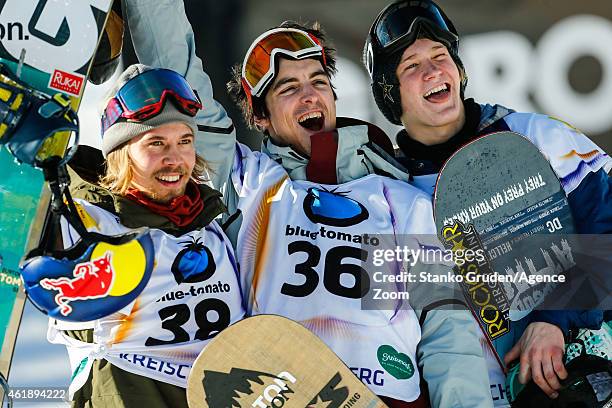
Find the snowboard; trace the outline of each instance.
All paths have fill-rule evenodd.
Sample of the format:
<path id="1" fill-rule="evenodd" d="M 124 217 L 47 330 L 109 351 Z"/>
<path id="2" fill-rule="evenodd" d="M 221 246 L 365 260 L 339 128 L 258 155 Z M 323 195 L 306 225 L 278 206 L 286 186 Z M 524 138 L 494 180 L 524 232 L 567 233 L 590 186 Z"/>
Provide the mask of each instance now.
<path id="1" fill-rule="evenodd" d="M 72 108 L 77 111 L 94 57 L 114 0 L 68 0 L 62 1 L 30 0 L 2 0 L 0 4 L 0 62 L 31 87 L 50 96 L 60 93 L 69 98 Z M 26 296 L 18 266 L 21 258 L 25 253 L 39 244 L 49 206 L 50 196 L 48 189 L 44 187 L 44 177 L 40 170 L 21 164 L 3 147 L 0 151 L 0 167 L 2 174 L 0 186 L 0 373 L 4 380 L 8 378 L 14 346 Z M 68 143 L 69 133 L 65 132 L 61 136 Z"/>
<path id="2" fill-rule="evenodd" d="M 276 315 L 258 315 L 235 323 L 220 333 L 208 344 L 195 361 L 188 378 L 187 397 L 190 408 L 272 407 L 301 408 L 330 407 L 375 408 L 386 407 L 317 336 L 296 322 Z"/>
<path id="3" fill-rule="evenodd" d="M 465 258 L 455 269 L 455 273 L 465 278 L 461 284 L 468 304 L 497 355 L 498 361 L 503 368 L 502 358 L 518 338 L 512 336 L 523 331 L 521 319 L 543 302 L 548 295 L 563 284 L 552 281 L 573 267 L 572 246 L 566 238 L 574 232 L 573 220 L 564 190 L 549 163 L 534 144 L 520 134 L 509 132 L 497 132 L 479 138 L 464 146 L 448 159 L 439 174 L 434 195 L 434 217 L 439 238 L 447 250 L 467 255 L 469 251 L 480 254 Z M 507 281 L 488 281 L 484 278 L 473 279 L 475 275 L 490 275 L 495 272 Z"/>

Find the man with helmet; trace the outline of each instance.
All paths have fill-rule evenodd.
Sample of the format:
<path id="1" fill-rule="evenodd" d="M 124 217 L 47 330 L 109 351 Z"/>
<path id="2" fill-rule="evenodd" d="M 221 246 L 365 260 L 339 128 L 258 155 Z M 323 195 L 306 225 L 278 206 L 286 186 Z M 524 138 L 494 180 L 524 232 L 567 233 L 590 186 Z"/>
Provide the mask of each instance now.
<path id="1" fill-rule="evenodd" d="M 386 162 L 394 159 L 380 146 L 390 143 L 375 127 L 355 120 L 336 118 L 334 93 L 330 80 L 335 70 L 333 54 L 319 29 L 286 22 L 257 37 L 235 74 L 230 90 L 245 113 L 245 120 L 268 136 L 257 153 L 236 142 L 234 126 L 222 107 L 213 98 L 210 81 L 195 53 L 193 34 L 182 7 L 170 0 L 139 0 L 127 9 L 136 54 L 142 63 L 171 68 L 184 75 L 196 89 L 204 107 L 196 117 L 199 132 L 195 141 L 197 149 L 210 160 L 212 182 L 222 191 L 231 216 L 226 219 L 226 232 L 235 245 L 248 312 L 279 314 L 297 320 L 320 336 L 391 407 L 423 406 L 428 403 L 418 381 L 421 374 L 428 383 L 432 406 L 491 406 L 485 364 L 471 316 L 466 310 L 433 309 L 433 301 L 452 302 L 456 299 L 438 298 L 434 289 L 410 294 L 410 306 L 391 310 L 363 310 L 360 302 L 369 279 L 361 264 L 377 244 L 369 238 L 376 234 L 436 234 L 429 197 L 405 182 L 408 174 Z M 384 371 L 378 351 L 393 349 L 406 375 Z M 433 274 L 446 274 L 451 269 L 439 263 L 416 266 Z M 410 212 L 405 210 L 406 203 L 412 203 Z"/>
<path id="2" fill-rule="evenodd" d="M 518 113 L 499 105 L 482 105 L 464 97 L 467 75 L 458 53 L 459 37 L 453 24 L 440 7 L 430 0 L 418 1 L 402 0 L 391 4 L 378 15 L 370 29 L 364 50 L 364 63 L 370 75 L 372 91 L 378 107 L 388 120 L 405 128 L 396 136 L 401 152 L 401 161 L 406 164 L 417 186 L 427 192 L 432 193 L 440 167 L 460 147 L 476 137 L 496 131 L 508 130 L 523 134 L 548 157 L 566 192 L 578 231 L 582 233 L 607 233 L 612 231 L 612 183 L 607 173 L 612 167 L 612 160 L 597 146 L 577 130 L 558 120 L 534 113 Z M 601 313 L 597 311 L 579 312 L 550 312 L 536 311 L 529 316 L 531 322 L 516 345 L 506 344 L 498 350 L 507 363 L 519 357 L 521 362 L 520 381 L 525 382 L 532 378 L 550 397 L 555 398 L 560 387 L 559 380 L 568 376 L 562 362 L 565 335 L 572 329 L 584 327 L 597 327 L 601 322 Z M 504 381 L 502 368 L 493 362 L 488 365 L 492 384 Z M 576 153 L 592 152 L 587 160 Z M 495 403 L 506 403 L 505 399 Z"/>

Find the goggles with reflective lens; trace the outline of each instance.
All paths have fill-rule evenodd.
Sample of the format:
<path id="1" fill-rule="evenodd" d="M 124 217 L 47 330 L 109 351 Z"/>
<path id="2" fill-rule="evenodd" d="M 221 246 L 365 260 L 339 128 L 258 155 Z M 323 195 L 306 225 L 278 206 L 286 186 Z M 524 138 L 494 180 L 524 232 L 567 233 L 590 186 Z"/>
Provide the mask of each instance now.
<path id="1" fill-rule="evenodd" d="M 453 25 L 443 12 L 435 3 L 428 1 L 403 1 L 391 5 L 381 12 L 374 23 L 373 32 L 373 36 L 376 40 L 380 48 L 385 52 L 390 53 L 407 44 L 414 42 L 422 25 L 433 31 L 436 37 L 445 42 L 450 47 L 457 42 L 459 38 Z"/>
<path id="2" fill-rule="evenodd" d="M 79 123 L 77 114 L 71 109 L 70 100 L 61 94 L 57 94 L 52 98 L 29 87 L 18 79 L 8 68 L 0 63 L 0 145 L 5 145 L 15 158 L 21 162 L 37 167 L 43 167 L 51 158 L 60 158 L 60 164 L 68 161 L 75 150 L 74 148 L 78 142 L 78 129 Z M 57 165 L 59 161 L 53 160 L 53 165 Z"/>
<path id="3" fill-rule="evenodd" d="M 326 65 L 324 50 L 319 41 L 316 37 L 304 31 L 293 28 L 277 28 L 265 32 L 254 41 L 247 52 L 242 67 L 242 85 L 250 101 L 253 96 L 260 97 L 266 88 L 275 77 L 275 56 L 279 53 L 297 59 L 320 57 L 324 66 Z"/>
<path id="4" fill-rule="evenodd" d="M 101 130 L 102 134 L 113 125 L 122 120 L 128 120 L 137 122 L 146 120 L 156 116 L 162 111 L 167 99 L 171 98 L 179 110 L 188 115 L 193 117 L 202 107 L 201 101 L 184 77 L 172 70 L 158 68 L 146 71 L 136 76 L 123 85 L 112 99 L 108 102 L 101 119 Z"/>

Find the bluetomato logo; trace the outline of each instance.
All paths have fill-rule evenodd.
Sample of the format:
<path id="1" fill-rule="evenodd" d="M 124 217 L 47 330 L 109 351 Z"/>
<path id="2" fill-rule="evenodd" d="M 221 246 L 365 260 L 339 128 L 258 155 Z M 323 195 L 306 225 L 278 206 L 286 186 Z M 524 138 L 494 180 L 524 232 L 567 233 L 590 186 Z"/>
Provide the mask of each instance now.
<path id="1" fill-rule="evenodd" d="M 201 243 L 200 238 L 196 239 L 191 236 L 191 240 L 179 243 L 186 246 L 178 253 L 172 264 L 171 270 L 177 283 L 196 283 L 205 281 L 213 275 L 216 269 L 216 267 L 211 251 Z"/>
<path id="2" fill-rule="evenodd" d="M 309 189 L 303 205 L 306 216 L 314 223 L 319 223 L 331 226 L 343 227 L 355 225 L 369 218 L 368 210 L 360 203 L 350 198 L 346 197 L 346 193 L 338 192 L 335 190 L 330 191 L 313 187 Z"/>

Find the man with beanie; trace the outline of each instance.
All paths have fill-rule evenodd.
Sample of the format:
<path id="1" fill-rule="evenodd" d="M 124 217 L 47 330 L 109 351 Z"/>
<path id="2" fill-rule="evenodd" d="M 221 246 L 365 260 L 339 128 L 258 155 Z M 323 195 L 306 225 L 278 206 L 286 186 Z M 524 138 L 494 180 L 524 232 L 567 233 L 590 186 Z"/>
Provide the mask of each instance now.
<path id="1" fill-rule="evenodd" d="M 607 173 L 612 169 L 612 161 L 608 155 L 576 129 L 557 119 L 533 113 L 518 113 L 499 105 L 482 105 L 464 97 L 467 75 L 458 54 L 459 36 L 453 24 L 440 7 L 430 0 L 418 1 L 399 0 L 382 10 L 371 27 L 364 49 L 364 63 L 370 75 L 372 90 L 378 107 L 388 120 L 395 124 L 404 126 L 397 136 L 397 142 L 401 150 L 403 163 L 407 165 L 416 185 L 432 195 L 439 171 L 446 160 L 463 145 L 480 136 L 497 131 L 513 131 L 525 136 L 544 153 L 560 180 L 567 195 L 577 229 L 581 233 L 609 233 L 612 229 L 612 183 Z M 516 345 L 506 344 L 499 352 L 507 364 L 520 356 L 521 369 L 519 378 L 523 383 L 532 378 L 550 397 L 555 398 L 560 387 L 559 380 L 568 376 L 563 364 L 564 337 L 573 329 L 584 327 L 597 328 L 601 323 L 602 313 L 597 311 L 579 312 L 534 311 L 529 317 L 531 322 Z M 504 374 L 501 367 L 492 359 L 489 365 L 492 388 L 504 384 Z M 504 405 L 508 402 L 502 394 L 496 400 L 496 405 Z"/>
<path id="2" fill-rule="evenodd" d="M 173 1 L 141 0 L 126 5 L 130 29 L 138 60 L 150 65 L 171 68 L 184 75 L 195 88 L 206 107 L 196 117 L 199 133 L 196 142 L 197 150 L 210 159 L 213 184 L 222 191 L 230 213 L 226 231 L 235 244 L 247 309 L 250 314 L 269 313 L 283 315 L 297 321 L 316 333 L 390 407 L 445 406 L 491 406 L 485 364 L 470 313 L 463 307 L 435 308 L 458 300 L 444 296 L 443 286 L 410 292 L 410 301 L 377 310 L 365 310 L 360 303 L 368 294 L 370 279 L 361 263 L 372 258 L 380 243 L 373 235 L 385 234 L 393 239 L 418 234 L 436 236 L 429 197 L 407 183 L 407 173 L 392 164 L 392 146 L 373 126 L 355 120 L 335 118 L 335 95 L 330 81 L 335 71 L 333 53 L 319 29 L 288 22 L 265 32 L 254 41 L 230 86 L 248 121 L 267 135 L 260 153 L 236 143 L 234 127 L 222 106 L 214 101 L 211 85 L 195 52 L 193 35 L 182 6 Z M 448 266 L 434 262 L 413 267 L 437 275 L 451 273 Z M 399 376 L 386 362 L 393 357 L 382 350 L 392 350 L 409 370 Z M 422 375 L 429 388 L 429 400 L 419 381 Z M 415 238 L 410 245 L 419 245 Z M 392 263 L 391 268 L 404 266 Z"/>
<path id="3" fill-rule="evenodd" d="M 73 373 L 70 391 L 73 407 L 186 407 L 186 383 L 192 363 L 210 339 L 226 327 L 244 316 L 237 267 L 231 244 L 214 219 L 225 211 L 220 193 L 202 183 L 208 166 L 203 158 L 196 154 L 193 140 L 197 130 L 195 116 L 202 103 L 182 76 L 173 71 L 132 64 L 121 74 L 104 101 L 102 116 L 102 151 L 106 160 L 106 171 L 100 182 L 89 182 L 72 173 L 71 191 L 83 222 L 88 230 L 107 235 L 118 235 L 147 226 L 155 249 L 155 265 L 148 285 L 133 303 L 113 315 L 87 323 L 50 322 L 48 337 L 51 342 L 67 345 Z M 76 231 L 65 224 L 62 229 L 63 246 L 69 247 L 79 240 Z M 230 290 L 211 290 L 217 284 Z M 147 99 L 143 100 L 143 89 L 147 89 Z"/>

